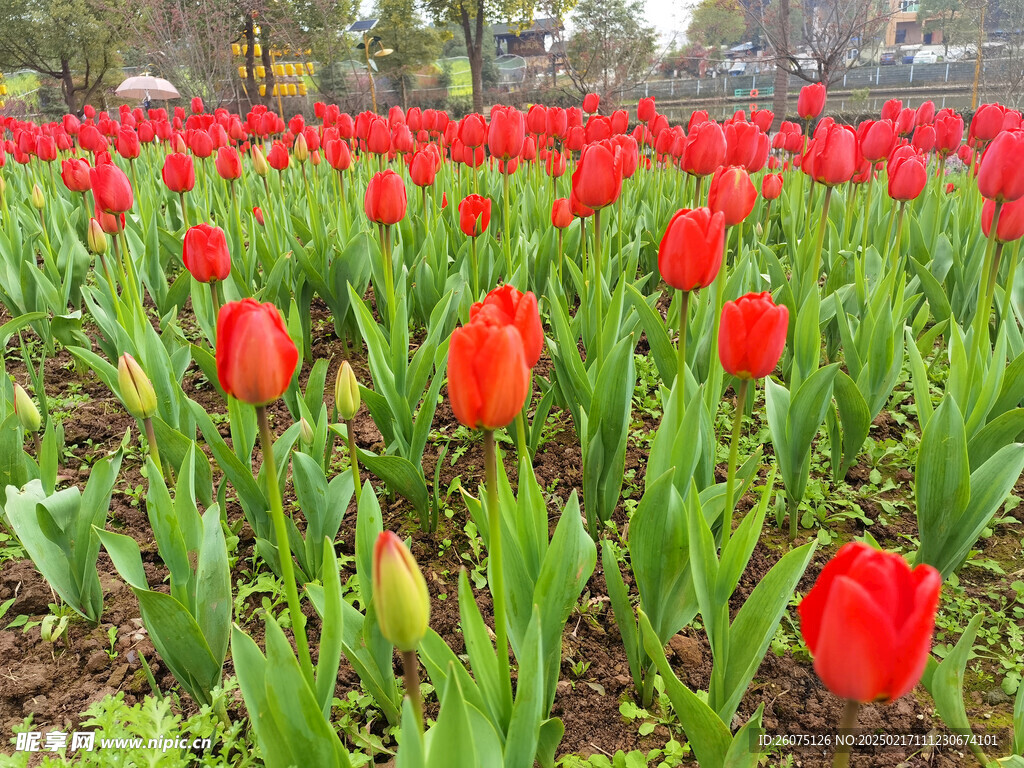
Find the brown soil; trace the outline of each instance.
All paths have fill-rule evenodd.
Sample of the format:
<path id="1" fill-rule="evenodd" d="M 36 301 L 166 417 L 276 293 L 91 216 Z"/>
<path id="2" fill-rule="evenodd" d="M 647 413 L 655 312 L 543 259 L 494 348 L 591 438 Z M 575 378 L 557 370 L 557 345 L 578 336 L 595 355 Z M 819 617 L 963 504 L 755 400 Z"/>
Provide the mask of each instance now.
<path id="1" fill-rule="evenodd" d="M 97 563 L 106 598 L 102 623 L 95 629 L 76 617 L 56 645 L 41 640 L 38 629 L 0 629 L 0 726 L 6 734 L 32 714 L 36 729 L 73 728 L 86 706 L 120 689 L 130 705 L 150 692 L 140 664 L 144 655 L 164 691 L 175 684 L 146 635 L 133 594 L 118 577 L 104 552 Z M 661 747 L 670 736 L 684 742 L 682 731 L 659 724 L 649 736 L 638 735 L 638 721 L 628 722 L 619 712 L 619 703 L 631 696 L 632 684 L 619 633 L 609 606 L 600 561 L 585 591 L 585 605 L 570 616 L 563 637 L 562 675 L 553 711 L 566 725 L 559 753 L 585 755 Z M 765 729 L 772 734 L 822 733 L 836 727 L 843 704 L 820 684 L 807 658 L 790 649 L 780 656 L 769 650 L 742 703 L 734 726 L 746 721 L 763 701 Z M 115 448 L 129 427 L 136 441 L 139 429 L 104 385 L 89 374 L 77 374 L 66 351 L 46 363 L 46 391 L 53 402 L 81 392 L 64 423 L 69 454 L 60 468 L 66 482 L 84 484 L 91 460 Z M 385 526 L 412 538 L 412 551 L 425 574 L 433 600 L 431 626 L 459 653 L 464 651 L 455 596 L 458 572 L 469 549 L 462 503 L 456 491 L 448 502 L 455 516 L 441 519 L 438 534 L 421 533 L 407 502 L 400 497 L 381 499 Z M 542 446 L 533 464 L 537 477 L 549 497 L 551 526 L 572 489 L 581 490 L 581 451 L 570 419 L 563 413 L 561 430 Z M 107 525 L 138 540 L 151 585 L 161 584 L 164 574 L 136 488 L 146 488 L 137 460 L 125 458 Z M 11 561 L 0 566 L 0 602 L 16 597 L 3 623 L 22 615 L 39 622 L 57 599 L 29 561 Z M 926 733 L 941 726 L 929 696 L 921 688 L 890 706 L 865 706 L 859 727 L 878 733 Z M 691 626 L 669 643 L 669 657 L 681 680 L 694 690 L 708 688 L 712 659 L 704 632 Z M 934 766 L 945 768 L 969 764 L 969 757 L 955 752 L 917 753 L 901 749 L 859 750 L 854 754 L 853 766 Z M 785 542 L 769 522 L 734 598 L 735 610 L 784 551 Z M 459 460 L 453 463 L 451 449 L 440 467 L 442 493 L 456 478 L 474 494 L 483 477 L 482 443 L 474 438 Z M 427 479 L 432 478 L 441 446 L 458 428 L 446 398 L 438 407 L 433 425 L 440 438 L 428 443 L 423 463 Z M 818 550 L 797 591 L 804 594 L 839 543 L 863 532 L 855 520 L 839 527 L 840 541 Z M 1017 521 L 981 546 L 1000 547 L 1001 561 L 1019 558 L 1024 513 L 1017 509 Z M 916 522 L 907 513 L 871 530 L 885 545 L 906 546 L 905 536 L 916 534 Z M 341 342 L 328 330 L 313 345 L 314 356 L 330 359 L 327 401 L 333 398 L 332 380 L 343 355 Z M 187 394 L 212 411 L 224 412 L 216 394 L 193 366 L 183 383 Z M 233 577 L 235 585 L 253 578 L 253 533 L 243 524 Z M 382 449 L 382 438 L 364 408 L 356 417 L 356 442 L 364 449 Z M 1006 722 L 1011 704 L 987 705 L 979 699 L 968 702 L 971 722 L 984 723 L 993 712 Z M 354 554 L 355 504 L 347 511 L 337 543 L 338 554 Z M 260 643 L 264 630 L 257 611 L 261 595 L 253 595 L 247 604 L 245 629 Z M 832 754 L 809 748 L 791 750 L 800 766 L 829 766 Z M 646 453 L 631 442 L 625 463 L 641 487 Z M 7 347 L 7 371 L 23 384 L 28 380 L 14 341 Z M 359 686 L 357 677 L 343 661 L 336 692 L 339 697 Z M 979 594 L 986 592 L 986 573 L 971 568 L 960 579 Z M 361 382 L 371 383 L 363 349 L 347 356 Z M 903 428 L 883 414 L 871 435 L 896 437 Z M 291 418 L 280 402 L 271 409 L 273 427 L 282 432 Z M 868 467 L 857 464 L 846 479 L 855 488 L 867 481 Z M 330 328 L 326 307 L 314 305 L 313 329 Z M 483 615 L 491 622 L 490 596 L 484 591 L 476 594 Z M 311 645 L 315 650 L 320 623 L 308 608 Z M 571 661 L 590 662 L 580 680 L 572 674 Z M 227 513 L 231 522 L 242 518 L 238 504 L 229 501 Z M 239 696 L 230 712 L 234 718 L 246 715 Z M 863 505 L 867 516 L 877 518 L 881 508 L 869 502 Z M 111 654 L 106 631 L 116 626 L 117 640 Z M 516 466 L 506 460 L 508 476 L 516 483 Z M 627 519 L 620 508 L 615 517 L 621 531 Z M 898 477 L 907 498 L 911 477 Z M 542 359 L 537 373 L 546 376 L 548 360 Z M 656 425 L 645 417 L 641 429 L 652 430 Z M 752 499 L 741 499 L 740 510 L 749 509 Z M 195 705 L 184 695 L 181 703 L 187 710 Z M 229 658 L 224 674 L 234 672 Z M 999 731 L 1005 745 L 1010 733 Z M 343 584 L 354 571 L 342 573 Z"/>

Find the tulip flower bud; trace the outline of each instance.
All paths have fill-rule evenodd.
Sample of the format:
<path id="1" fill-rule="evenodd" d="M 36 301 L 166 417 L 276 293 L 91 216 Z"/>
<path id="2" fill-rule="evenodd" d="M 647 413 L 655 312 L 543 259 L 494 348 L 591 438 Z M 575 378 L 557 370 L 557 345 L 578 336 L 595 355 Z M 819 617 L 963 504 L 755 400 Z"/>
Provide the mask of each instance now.
<path id="1" fill-rule="evenodd" d="M 6 191 L 6 183 L 2 175 L 0 175 L 0 198 L 2 198 Z"/>
<path id="2" fill-rule="evenodd" d="M 87 244 L 90 252 L 100 255 L 104 255 L 107 250 L 107 240 L 106 235 L 99 221 L 95 218 L 91 218 L 87 233 Z"/>
<path id="3" fill-rule="evenodd" d="M 45 197 L 43 192 L 39 185 L 35 184 L 33 187 L 31 194 L 31 202 L 34 208 L 41 211 L 45 206 Z"/>
<path id="4" fill-rule="evenodd" d="M 301 133 L 296 136 L 292 150 L 293 157 L 300 163 L 305 162 L 309 156 L 309 151 L 307 142 L 303 134 Z"/>
<path id="5" fill-rule="evenodd" d="M 156 394 L 151 382 L 134 358 L 130 354 L 124 353 L 119 360 L 118 369 L 118 381 L 121 392 L 121 399 L 129 413 L 140 419 L 147 419 L 156 414 L 157 408 Z"/>
<path id="6" fill-rule="evenodd" d="M 304 445 L 311 445 L 314 438 L 314 431 L 312 427 L 305 418 L 300 418 L 300 439 Z"/>
<path id="7" fill-rule="evenodd" d="M 335 392 L 335 402 L 339 415 L 343 420 L 348 421 L 354 417 L 360 406 L 360 396 L 357 379 L 348 361 L 343 361 L 336 377 Z"/>
<path id="8" fill-rule="evenodd" d="M 390 531 L 384 531 L 379 535 L 374 550 L 372 579 L 374 601 L 381 634 L 401 651 L 414 651 L 428 629 L 430 606 L 428 590 L 423 576 L 411 554 L 397 535 Z"/>
<path id="9" fill-rule="evenodd" d="M 41 425 L 41 417 L 37 408 L 25 390 L 19 384 L 14 383 L 14 410 L 23 428 L 28 432 L 35 432 L 39 430 Z"/>
<path id="10" fill-rule="evenodd" d="M 253 146 L 252 150 L 253 160 L 253 168 L 256 173 L 261 176 L 266 176 L 269 171 L 269 166 L 260 146 Z"/>

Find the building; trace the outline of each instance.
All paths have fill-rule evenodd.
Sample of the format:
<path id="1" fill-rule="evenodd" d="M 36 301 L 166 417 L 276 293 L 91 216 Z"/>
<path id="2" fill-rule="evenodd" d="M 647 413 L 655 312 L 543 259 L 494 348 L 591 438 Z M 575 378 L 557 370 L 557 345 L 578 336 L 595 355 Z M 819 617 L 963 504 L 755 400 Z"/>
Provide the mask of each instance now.
<path id="1" fill-rule="evenodd" d="M 885 32 L 885 45 L 890 47 L 901 45 L 938 45 L 942 43 L 942 30 L 925 31 L 924 26 L 925 20 L 920 15 L 920 0 L 891 0 L 892 13 L 887 24 Z"/>
<path id="2" fill-rule="evenodd" d="M 549 47 L 548 39 L 554 40 L 557 34 L 562 31 L 563 26 L 560 20 L 553 18 L 542 18 L 533 20 L 533 24 L 527 27 L 505 24 L 496 24 L 492 27 L 497 56 L 508 55 L 520 56 L 526 59 L 547 56 Z"/>

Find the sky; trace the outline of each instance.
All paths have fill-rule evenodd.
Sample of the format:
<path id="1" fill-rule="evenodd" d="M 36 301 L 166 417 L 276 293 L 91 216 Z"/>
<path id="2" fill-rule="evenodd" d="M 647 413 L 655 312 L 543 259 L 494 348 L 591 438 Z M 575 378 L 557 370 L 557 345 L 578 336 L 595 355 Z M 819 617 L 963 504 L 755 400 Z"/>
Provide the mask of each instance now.
<path id="1" fill-rule="evenodd" d="M 683 43 L 685 36 L 685 30 L 688 24 L 691 8 L 690 4 L 684 0 L 645 0 L 647 21 L 656 29 L 663 45 L 667 45 L 675 36 L 677 43 Z"/>

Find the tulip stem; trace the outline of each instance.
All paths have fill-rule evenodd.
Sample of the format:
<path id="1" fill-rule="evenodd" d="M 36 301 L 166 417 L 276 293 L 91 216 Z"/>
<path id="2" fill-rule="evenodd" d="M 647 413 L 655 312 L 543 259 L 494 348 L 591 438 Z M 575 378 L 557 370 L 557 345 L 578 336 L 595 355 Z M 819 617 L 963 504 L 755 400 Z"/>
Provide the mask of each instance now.
<path id="1" fill-rule="evenodd" d="M 479 273 L 478 262 L 477 241 L 476 237 L 470 238 L 471 244 L 471 273 L 472 288 L 473 292 L 472 297 L 473 302 L 477 301 L 479 297 Z"/>
<path id="2" fill-rule="evenodd" d="M 687 351 L 687 339 L 688 311 L 690 291 L 679 290 L 678 294 L 680 306 L 679 334 L 677 344 L 677 354 L 678 358 L 677 369 L 677 379 L 685 388 L 685 378 Z M 680 402 L 685 401 L 685 392 L 681 388 L 680 393 L 683 397 Z"/>
<path id="3" fill-rule="evenodd" d="M 846 701 L 839 725 L 839 733 L 845 737 L 850 737 L 856 726 L 860 707 L 860 702 L 850 699 Z M 849 765 L 852 746 L 849 739 L 844 739 L 842 743 L 837 747 L 833 762 L 833 768 L 845 768 Z"/>
<path id="4" fill-rule="evenodd" d="M 218 281 L 215 280 L 210 282 L 211 297 L 214 314 L 214 326 L 216 327 L 217 320 L 220 312 L 221 304 L 218 287 Z"/>
<path id="5" fill-rule="evenodd" d="M 533 462 L 527 446 L 524 411 L 526 407 L 524 403 L 524 408 L 515 414 L 517 452 L 520 462 L 524 459 Z"/>
<path id="6" fill-rule="evenodd" d="M 489 564 L 495 628 L 496 653 L 498 664 L 498 679 L 503 684 L 511 684 L 507 628 L 507 612 L 504 587 L 501 517 L 497 486 L 497 455 L 493 430 L 484 430 L 484 438 L 486 497 L 489 535 L 488 539 L 489 551 Z"/>
<path id="7" fill-rule="evenodd" d="M 403 671 L 406 693 L 410 701 L 420 734 L 422 734 L 424 729 L 422 707 L 422 698 L 420 692 L 420 684 L 418 668 L 418 661 L 416 651 L 401 651 L 403 663 Z"/>
<path id="8" fill-rule="evenodd" d="M 997 230 L 1003 202 L 995 201 L 985 258 L 983 274 L 985 278 L 979 286 L 979 300 L 975 318 L 976 326 L 977 343 L 984 359 L 988 342 L 986 333 L 994 292 L 994 287 L 997 279 L 1000 250 L 997 246 Z"/>
<path id="9" fill-rule="evenodd" d="M 599 371 L 604 358 L 602 325 L 603 325 L 603 273 L 601 261 L 602 252 L 601 233 L 601 209 L 595 209 L 594 214 L 595 235 L 593 259 L 594 281 L 593 285 L 595 298 L 594 304 L 595 310 L 595 317 L 594 330 L 596 338 L 596 359 Z"/>
<path id="10" fill-rule="evenodd" d="M 820 272 L 822 258 L 821 253 L 824 243 L 825 231 L 827 227 L 829 208 L 833 191 L 833 186 L 826 186 L 826 188 L 814 250 L 812 257 L 813 269 L 809 276 L 809 280 L 806 290 L 809 292 L 817 283 Z"/>
<path id="11" fill-rule="evenodd" d="M 353 418 L 344 420 L 346 428 L 346 435 L 350 461 L 350 465 L 352 469 L 356 502 L 358 507 L 360 499 L 361 486 L 358 462 L 358 456 L 355 441 L 353 426 Z"/>
<path id="12" fill-rule="evenodd" d="M 390 225 L 382 225 L 382 237 L 386 299 L 388 305 L 387 309 L 389 320 L 389 329 L 394 327 L 396 310 L 395 303 L 394 271 L 393 266 Z"/>
<path id="13" fill-rule="evenodd" d="M 871 211 L 874 171 L 873 165 L 865 185 L 865 197 L 864 206 L 862 214 L 863 220 L 861 244 L 861 250 L 862 256 L 866 251 L 868 229 Z"/>
<path id="14" fill-rule="evenodd" d="M 505 252 L 506 270 L 506 276 L 505 281 L 511 284 L 513 272 L 513 267 L 511 249 L 511 238 L 509 188 L 509 174 L 506 166 L 503 176 L 503 195 L 504 217 L 502 238 Z"/>
<path id="15" fill-rule="evenodd" d="M 906 201 L 901 201 L 898 210 L 896 221 L 896 229 L 894 245 L 892 255 L 892 269 L 897 270 L 901 263 L 902 256 L 900 244 L 901 246 L 904 217 L 905 217 Z"/>
<path id="16" fill-rule="evenodd" d="M 738 459 L 739 436 L 750 379 L 742 379 L 739 384 L 733 426 L 731 435 L 729 457 L 728 462 L 722 535 L 723 549 L 725 543 L 731 536 L 734 507 L 735 482 L 736 466 Z"/>
<path id="17" fill-rule="evenodd" d="M 558 228 L 557 240 L 558 238 L 558 261 L 557 272 L 559 288 L 562 288 L 562 273 L 563 251 L 563 230 Z"/>
<path id="18" fill-rule="evenodd" d="M 266 405 L 256 406 L 263 457 L 263 465 L 266 471 L 267 487 L 270 504 L 270 512 L 276 535 L 279 560 L 300 666 L 311 689 L 315 686 L 313 670 L 305 629 L 305 617 L 302 611 L 297 589 L 276 466 L 273 453 L 273 438 L 267 416 Z"/>
<path id="19" fill-rule="evenodd" d="M 188 217 L 187 208 L 183 191 L 179 191 L 179 196 L 182 215 L 183 222 L 186 230 L 190 227 L 189 219 Z"/>
<path id="20" fill-rule="evenodd" d="M 143 418 L 143 424 L 149 448 L 149 454 L 161 475 L 163 472 L 159 450 L 151 417 Z"/>

